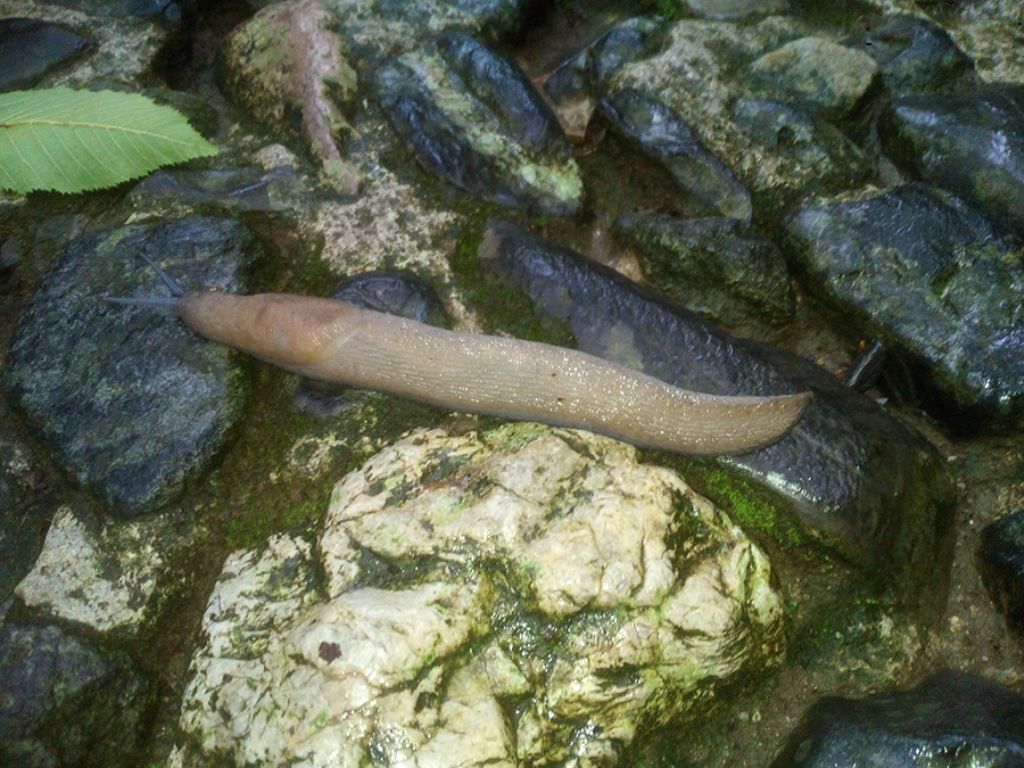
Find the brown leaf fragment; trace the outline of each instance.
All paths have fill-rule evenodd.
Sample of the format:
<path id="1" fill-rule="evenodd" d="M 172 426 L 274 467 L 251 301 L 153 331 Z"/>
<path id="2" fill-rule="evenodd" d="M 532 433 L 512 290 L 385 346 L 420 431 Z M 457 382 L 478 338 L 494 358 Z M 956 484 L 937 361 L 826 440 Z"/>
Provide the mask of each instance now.
<path id="1" fill-rule="evenodd" d="M 342 39 L 332 31 L 333 17 L 319 0 L 294 0 L 269 5 L 235 30 L 225 42 L 222 51 L 223 84 L 229 96 L 244 106 L 256 120 L 277 131 L 296 130 L 296 121 L 312 153 L 320 162 L 323 176 L 336 190 L 345 194 L 356 194 L 360 181 L 359 171 L 340 152 L 336 141 L 352 130 L 338 105 L 350 104 L 356 93 L 356 73 L 347 61 Z"/>

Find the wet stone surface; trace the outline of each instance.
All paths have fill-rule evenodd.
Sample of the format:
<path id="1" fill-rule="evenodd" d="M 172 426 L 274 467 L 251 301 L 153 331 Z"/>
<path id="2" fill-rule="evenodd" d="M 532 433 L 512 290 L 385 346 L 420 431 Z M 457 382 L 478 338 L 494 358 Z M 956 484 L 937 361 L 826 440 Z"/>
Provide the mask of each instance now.
<path id="1" fill-rule="evenodd" d="M 48 768 L 59 765 L 106 768 L 134 763 L 140 738 L 153 702 L 150 684 L 123 653 L 101 649 L 94 644 L 54 626 L 21 626 L 8 620 L 0 629 L 0 764 L 30 768 Z"/>
<path id="2" fill-rule="evenodd" d="M 952 757 L 960 765 L 999 766 L 1016 766 L 1024 764 L 1024 696 L 979 677 L 948 671 L 934 674 L 913 690 L 878 694 L 862 700 L 825 698 L 813 706 L 772 768 L 830 768 L 837 765 L 884 765 L 893 768 L 909 768 L 931 764 L 947 764 Z"/>
<path id="3" fill-rule="evenodd" d="M 871 29 L 863 35 L 846 41 L 852 47 L 859 47 L 877 62 L 886 88 L 895 96 L 941 92 L 965 92 L 979 84 L 973 61 L 961 50 L 943 28 L 925 19 L 908 15 L 898 15 Z"/>
<path id="4" fill-rule="evenodd" d="M 794 295 L 781 253 L 775 245 L 733 219 L 723 218 L 686 219 L 664 215 L 639 213 L 623 215 L 614 223 L 619 238 L 639 250 L 646 277 L 659 286 L 665 295 L 692 311 L 718 323 L 733 325 L 755 320 L 771 324 L 785 323 L 794 316 Z"/>
<path id="5" fill-rule="evenodd" d="M 600 101 L 599 109 L 613 130 L 644 153 L 664 166 L 680 189 L 695 200 L 706 212 L 749 222 L 752 212 L 750 193 L 736 177 L 732 170 L 706 148 L 692 127 L 683 120 L 680 115 L 656 100 L 635 89 L 622 89 L 614 92 Z"/>
<path id="6" fill-rule="evenodd" d="M 292 211 L 300 206 L 304 190 L 292 167 L 282 166 L 268 170 L 252 167 L 231 168 L 204 170 L 160 170 L 139 183 L 131 192 L 131 203 L 137 209 L 158 208 L 164 213 L 177 208 L 215 211 L 235 215 L 252 211 L 269 213 Z"/>
<path id="7" fill-rule="evenodd" d="M 891 574 L 913 562 L 926 563 L 936 556 L 948 531 L 952 489 L 936 454 L 927 443 L 884 412 L 874 401 L 847 387 L 824 370 L 784 350 L 733 338 L 717 327 L 642 290 L 619 275 L 513 225 L 491 221 L 479 256 L 500 278 L 528 293 L 538 310 L 567 321 L 579 349 L 640 370 L 679 387 L 714 394 L 782 394 L 812 389 L 815 397 L 792 432 L 776 444 L 747 455 L 718 458 L 703 470 L 708 487 L 700 485 L 698 466 L 687 476 L 714 499 L 713 487 L 723 471 L 754 485 L 799 519 L 807 531 L 861 564 L 885 562 Z M 776 527 L 770 517 L 750 521 L 755 525 Z M 906 560 L 893 563 L 896 551 Z"/>
<path id="8" fill-rule="evenodd" d="M 933 407 L 938 417 L 960 421 L 963 426 L 980 426 L 985 422 L 1018 423 L 1024 403 L 1024 318 L 1020 311 L 1020 297 L 1024 287 L 1024 241 L 993 218 L 951 194 L 919 183 L 883 191 L 871 190 L 837 199 L 807 203 L 793 212 L 785 222 L 787 247 L 825 308 L 843 317 L 849 331 L 862 337 L 883 338 L 892 351 L 910 360 L 924 383 L 938 398 Z"/>
<path id="9" fill-rule="evenodd" d="M 167 503 L 221 451 L 240 413 L 246 390 L 244 374 L 225 347 L 201 341 L 166 311 L 113 305 L 104 296 L 166 295 L 166 289 L 138 254 L 147 255 L 178 279 L 187 289 L 210 288 L 238 291 L 241 287 L 240 274 L 257 251 L 248 229 L 233 220 L 194 218 L 161 225 L 129 227 L 87 235 L 71 243 L 44 280 L 21 317 L 10 350 L 4 382 L 7 395 L 65 471 L 121 515 L 135 515 Z"/>
<path id="10" fill-rule="evenodd" d="M 428 170 L 460 188 L 494 202 L 551 215 L 567 215 L 579 210 L 583 191 L 578 169 L 553 114 L 513 62 L 496 54 L 468 35 L 454 32 L 436 39 L 419 51 L 386 61 L 374 73 L 375 92 L 394 129 L 411 148 L 417 160 Z"/>
<path id="11" fill-rule="evenodd" d="M 70 30 L 56 24 L 29 18 L 0 18 L 0 91 L 19 90 L 31 87 L 49 71 L 66 63 L 88 49 L 87 41 Z"/>
<path id="12" fill-rule="evenodd" d="M 1024 234 L 1024 85 L 991 85 L 962 96 L 914 96 L 895 100 L 883 117 L 879 130 L 886 151 L 895 162 L 926 181 L 954 191 L 959 195 L 972 198 L 988 211 L 1004 218 Z"/>
<path id="13" fill-rule="evenodd" d="M 228 753 L 238 763 L 278 764 L 301 760 L 313 765 L 359 766 L 371 759 L 448 767 L 463 765 L 568 764 L 577 756 L 594 765 L 613 765 L 644 728 L 705 710 L 717 683 L 756 677 L 777 663 L 783 615 L 766 557 L 745 535 L 669 470 L 637 463 L 632 447 L 589 433 L 516 423 L 493 431 L 455 436 L 419 429 L 372 458 L 337 483 L 315 556 L 305 541 L 276 536 L 262 552 L 237 552 L 228 559 L 203 618 L 207 641 L 194 656 L 180 724 L 199 749 L 186 748 L 183 766 L 203 766 L 203 754 Z M 327 578 L 321 591 L 309 587 L 318 570 Z"/>

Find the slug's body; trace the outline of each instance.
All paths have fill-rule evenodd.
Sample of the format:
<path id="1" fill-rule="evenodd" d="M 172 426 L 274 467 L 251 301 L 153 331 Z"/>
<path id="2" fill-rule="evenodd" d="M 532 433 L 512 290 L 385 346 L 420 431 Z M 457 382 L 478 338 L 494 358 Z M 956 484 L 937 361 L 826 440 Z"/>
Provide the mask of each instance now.
<path id="1" fill-rule="evenodd" d="M 582 352 L 518 339 L 449 331 L 339 301 L 278 294 L 243 296 L 214 292 L 185 293 L 167 303 L 188 326 L 206 338 L 224 343 L 303 376 L 386 392 L 454 410 L 477 412 L 592 430 L 642 446 L 692 454 L 739 453 L 762 447 L 779 439 L 793 426 L 810 400 L 810 393 L 770 397 L 731 397 L 702 394 L 679 389 L 657 379 Z"/>

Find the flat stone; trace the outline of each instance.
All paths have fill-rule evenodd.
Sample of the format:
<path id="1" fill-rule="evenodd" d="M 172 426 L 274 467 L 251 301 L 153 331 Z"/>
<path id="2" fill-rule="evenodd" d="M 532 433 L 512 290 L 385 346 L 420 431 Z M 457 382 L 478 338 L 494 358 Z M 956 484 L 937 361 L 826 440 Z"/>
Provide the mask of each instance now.
<path id="1" fill-rule="evenodd" d="M 258 249 L 253 237 L 243 225 L 230 219 L 192 218 L 165 224 L 126 227 L 88 234 L 72 242 L 42 281 L 35 295 L 18 320 L 5 373 L 6 392 L 31 428 L 70 476 L 93 492 L 116 513 L 129 516 L 157 508 L 175 498 L 220 453 L 240 415 L 246 392 L 246 378 L 226 347 L 200 340 L 167 311 L 114 305 L 103 300 L 107 295 L 166 295 L 166 289 L 138 254 L 146 254 L 190 289 L 216 288 L 238 292 L 243 287 L 239 275 Z"/>
<path id="2" fill-rule="evenodd" d="M 574 252 L 507 223 L 491 221 L 479 257 L 501 280 L 527 293 L 538 310 L 567 322 L 580 350 L 609 359 L 686 389 L 724 395 L 770 395 L 812 390 L 815 397 L 794 429 L 776 444 L 746 455 L 687 462 L 687 477 L 696 487 L 738 515 L 744 523 L 786 540 L 785 520 L 798 520 L 803 534 L 833 546 L 854 562 L 893 574 L 915 562 L 933 567 L 947 534 L 954 494 L 942 460 L 926 441 L 886 414 L 874 401 L 840 383 L 832 374 L 782 349 L 739 339 Z"/>
<path id="3" fill-rule="evenodd" d="M 1008 689 L 976 676 L 945 670 L 931 675 L 917 687 L 907 691 L 880 693 L 860 700 L 832 697 L 822 699 L 813 705 L 791 737 L 782 754 L 772 764 L 772 768 L 832 768 L 838 765 L 883 765 L 892 768 L 913 768 L 924 765 L 942 765 L 952 759 L 963 765 L 990 766 L 1018 766 L 1024 764 L 1024 697 Z"/>
<path id="4" fill-rule="evenodd" d="M 879 133 L 886 152 L 895 163 L 924 180 L 975 200 L 986 210 L 1004 218 L 1024 234 L 1024 85 L 992 85 L 963 96 L 941 95 L 912 96 L 895 100 L 881 118 Z"/>
<path id="5" fill-rule="evenodd" d="M 1024 239 L 968 203 L 942 190 L 916 183 L 882 191 L 872 190 L 803 204 L 784 221 L 787 247 L 823 306 L 853 337 L 883 339 L 891 351 L 907 360 L 931 396 L 929 403 L 935 416 L 973 430 L 987 423 L 1018 423 L 1024 409 Z"/>
<path id="6" fill-rule="evenodd" d="M 74 59 L 89 48 L 86 40 L 63 26 L 33 18 L 0 18 L 0 92 L 30 88 L 52 70 Z"/>
<path id="7" fill-rule="evenodd" d="M 703 18 L 732 21 L 744 19 L 756 15 L 763 15 L 785 13 L 789 11 L 789 4 L 787 0 L 685 0 L 685 4 L 692 13 Z"/>
<path id="8" fill-rule="evenodd" d="M 243 167 L 200 170 L 161 170 L 154 173 L 134 187 L 128 197 L 135 210 L 160 209 L 165 214 L 169 211 L 215 211 L 222 214 L 238 215 L 247 212 L 279 213 L 297 210 L 301 205 L 301 197 L 309 192 L 297 176 L 293 167 L 281 166 L 268 170 L 252 167 Z"/>

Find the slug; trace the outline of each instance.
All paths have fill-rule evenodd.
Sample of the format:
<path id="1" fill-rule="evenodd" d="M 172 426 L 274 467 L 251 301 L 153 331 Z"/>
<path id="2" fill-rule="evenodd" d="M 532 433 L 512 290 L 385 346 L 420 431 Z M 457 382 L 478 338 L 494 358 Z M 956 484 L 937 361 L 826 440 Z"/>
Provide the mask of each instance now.
<path id="1" fill-rule="evenodd" d="M 512 338 L 450 331 L 392 315 L 360 308 L 342 301 L 283 294 L 236 295 L 217 291 L 187 292 L 150 262 L 170 289 L 172 297 L 108 298 L 115 302 L 167 307 L 197 334 L 243 351 L 264 361 L 303 376 L 386 392 L 444 408 L 585 429 L 641 446 L 688 454 L 731 454 L 751 451 L 777 441 L 794 425 L 811 399 L 810 393 L 766 397 L 709 395 L 677 388 L 645 374 L 576 350 Z"/>

